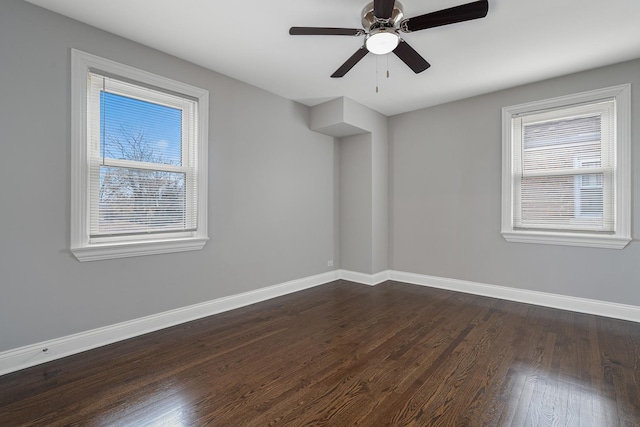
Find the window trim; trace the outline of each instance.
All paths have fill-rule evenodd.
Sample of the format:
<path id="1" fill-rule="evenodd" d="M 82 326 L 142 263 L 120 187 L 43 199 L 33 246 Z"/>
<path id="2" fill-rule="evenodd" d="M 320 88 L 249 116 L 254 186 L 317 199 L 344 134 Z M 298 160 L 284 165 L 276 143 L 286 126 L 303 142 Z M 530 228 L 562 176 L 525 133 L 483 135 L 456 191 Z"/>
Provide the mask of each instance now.
<path id="1" fill-rule="evenodd" d="M 79 261 L 87 261 L 197 250 L 201 250 L 208 240 L 207 229 L 207 195 L 208 125 L 209 95 L 207 90 L 176 81 L 71 48 L 71 169 L 70 250 Z M 179 94 L 198 99 L 198 123 L 197 144 L 198 160 L 197 229 L 193 233 L 179 234 L 175 237 L 153 238 L 139 238 L 127 240 L 95 243 L 91 241 L 89 235 L 89 167 L 87 135 L 87 79 L 89 71 L 96 71 Z"/>
<path id="2" fill-rule="evenodd" d="M 630 83 L 616 86 L 506 107 L 502 107 L 502 206 L 501 233 L 507 242 L 546 244 L 602 248 L 623 249 L 631 240 L 631 108 Z M 527 113 L 539 113 L 550 110 L 582 104 L 587 104 L 614 98 L 616 103 L 616 121 L 615 130 L 616 134 L 615 159 L 616 171 L 614 180 L 616 228 L 615 235 L 583 232 L 572 232 L 524 230 L 517 230 L 513 228 L 514 184 L 513 175 L 514 141 L 512 130 L 512 118 Z"/>

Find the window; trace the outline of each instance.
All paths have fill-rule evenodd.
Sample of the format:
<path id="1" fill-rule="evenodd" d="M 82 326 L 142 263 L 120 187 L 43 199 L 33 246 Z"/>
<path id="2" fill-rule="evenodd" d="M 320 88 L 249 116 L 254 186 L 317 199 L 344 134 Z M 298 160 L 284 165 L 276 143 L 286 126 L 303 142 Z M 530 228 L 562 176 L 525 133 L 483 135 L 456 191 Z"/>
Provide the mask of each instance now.
<path id="1" fill-rule="evenodd" d="M 502 235 L 510 242 L 554 244 L 624 249 L 630 240 L 630 85 L 623 85 L 610 88 L 503 108 L 503 158 Z"/>
<path id="2" fill-rule="evenodd" d="M 197 88 L 72 49 L 72 168 L 71 251 L 81 261 L 202 249 L 207 240 L 206 208 L 208 91 Z"/>

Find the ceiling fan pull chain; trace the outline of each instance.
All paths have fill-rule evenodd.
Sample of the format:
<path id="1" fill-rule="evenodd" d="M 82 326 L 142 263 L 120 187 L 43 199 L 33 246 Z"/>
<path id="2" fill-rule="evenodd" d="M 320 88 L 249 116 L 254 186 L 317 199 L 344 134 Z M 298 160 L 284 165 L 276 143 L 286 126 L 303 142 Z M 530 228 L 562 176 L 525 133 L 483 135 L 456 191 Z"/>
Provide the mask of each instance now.
<path id="1" fill-rule="evenodd" d="M 378 55 L 376 55 L 376 93 L 379 93 L 378 78 L 378 70 L 379 66 L 378 62 Z"/>
<path id="2" fill-rule="evenodd" d="M 387 54 L 386 57 L 387 65 L 387 69 L 386 74 L 387 80 L 390 76 L 389 65 L 389 54 Z"/>

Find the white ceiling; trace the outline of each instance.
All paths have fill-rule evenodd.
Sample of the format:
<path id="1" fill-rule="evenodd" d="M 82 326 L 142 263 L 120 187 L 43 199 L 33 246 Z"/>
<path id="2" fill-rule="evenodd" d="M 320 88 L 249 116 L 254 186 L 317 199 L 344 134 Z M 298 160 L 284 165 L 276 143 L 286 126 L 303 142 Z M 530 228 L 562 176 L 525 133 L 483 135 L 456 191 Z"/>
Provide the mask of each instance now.
<path id="1" fill-rule="evenodd" d="M 486 18 L 406 34 L 402 37 L 433 66 L 417 76 L 394 55 L 380 56 L 369 54 L 342 79 L 328 77 L 362 45 L 364 37 L 332 36 L 289 36 L 288 29 L 292 26 L 316 26 L 360 28 L 361 12 L 368 0 L 109 0 L 26 0 L 32 3 L 162 51 L 310 106 L 340 96 L 347 96 L 387 116 L 544 79 L 640 57 L 640 0 L 489 0 L 489 11 Z M 405 17 L 411 17 L 465 3 L 472 0 L 402 0 Z M 380 90 L 375 93 L 377 71 Z M 391 77 L 385 78 L 387 62 Z"/>

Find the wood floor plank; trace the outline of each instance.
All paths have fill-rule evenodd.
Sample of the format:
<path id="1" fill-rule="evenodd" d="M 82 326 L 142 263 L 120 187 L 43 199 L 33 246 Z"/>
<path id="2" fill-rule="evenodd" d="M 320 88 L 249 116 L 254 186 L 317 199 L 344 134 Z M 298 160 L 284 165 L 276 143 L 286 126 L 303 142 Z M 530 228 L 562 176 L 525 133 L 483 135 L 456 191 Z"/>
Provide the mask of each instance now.
<path id="1" fill-rule="evenodd" d="M 635 426 L 640 425 L 640 324 L 388 281 L 374 288 L 340 281 L 173 327 L 0 377 L 0 426 L 110 425 L 325 426 Z"/>

